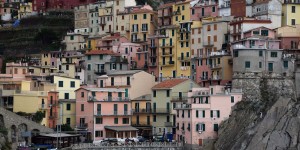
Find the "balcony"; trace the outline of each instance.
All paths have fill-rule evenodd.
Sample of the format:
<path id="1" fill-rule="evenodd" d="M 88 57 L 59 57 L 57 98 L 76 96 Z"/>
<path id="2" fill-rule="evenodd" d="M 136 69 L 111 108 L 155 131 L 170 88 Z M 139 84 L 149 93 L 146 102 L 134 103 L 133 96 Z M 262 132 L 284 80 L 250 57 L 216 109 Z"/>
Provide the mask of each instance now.
<path id="1" fill-rule="evenodd" d="M 199 80 L 203 81 L 207 81 L 208 80 L 208 76 L 203 76 L 199 78 L 201 79 Z"/>
<path id="2" fill-rule="evenodd" d="M 214 69 L 220 69 L 221 68 L 221 64 L 213 64 L 209 66 L 211 67 L 209 68 Z"/>
<path id="3" fill-rule="evenodd" d="M 178 57 L 178 60 L 183 62 L 187 62 L 191 61 L 191 58 L 189 57 Z"/>
<path id="4" fill-rule="evenodd" d="M 137 28 L 133 28 L 131 31 L 131 33 L 138 33 L 139 31 Z"/>
<path id="5" fill-rule="evenodd" d="M 178 41 L 185 42 L 190 40 L 188 37 L 184 38 L 185 37 L 178 37 Z"/>
<path id="6" fill-rule="evenodd" d="M 102 26 L 106 25 L 106 21 L 101 21 L 100 20 L 99 25 Z"/>
<path id="7" fill-rule="evenodd" d="M 193 96 L 191 97 L 203 97 L 203 96 L 205 97 L 209 96 L 209 90 L 205 91 L 195 91 L 193 92 Z"/>
<path id="8" fill-rule="evenodd" d="M 149 123 L 132 123 L 131 125 L 135 127 L 151 127 L 151 124 Z"/>
<path id="9" fill-rule="evenodd" d="M 142 40 L 143 39 L 132 39 L 132 41 L 130 42 L 136 43 L 147 42 Z"/>
<path id="10" fill-rule="evenodd" d="M 170 114 L 171 110 L 170 112 L 170 109 L 163 108 L 159 108 L 157 109 L 152 109 L 151 113 L 154 114 Z"/>
<path id="11" fill-rule="evenodd" d="M 190 33 L 191 29 L 192 28 L 180 28 L 178 32 L 179 33 Z"/>
<path id="12" fill-rule="evenodd" d="M 174 11 L 172 15 L 181 15 L 181 14 L 180 10 L 176 10 L 178 11 Z"/>
<path id="13" fill-rule="evenodd" d="M 97 75 L 102 75 L 106 74 L 106 71 L 103 69 L 96 69 L 98 70 L 94 70 L 94 73 Z"/>
<path id="14" fill-rule="evenodd" d="M 88 123 L 81 123 L 75 126 L 78 128 L 88 128 Z"/>
<path id="15" fill-rule="evenodd" d="M 163 57 L 169 56 L 173 56 L 175 54 L 168 52 L 163 52 L 165 53 L 161 52 L 160 51 L 160 56 Z"/>
<path id="16" fill-rule="evenodd" d="M 150 44 L 149 46 L 152 50 L 153 49 L 158 47 L 154 44 Z"/>
<path id="17" fill-rule="evenodd" d="M 173 96 L 171 101 L 174 102 L 187 102 L 188 98 L 187 96 L 180 96 L 182 97 L 177 96 Z"/>
<path id="18" fill-rule="evenodd" d="M 154 58 L 158 56 L 157 55 L 156 53 L 150 53 L 150 56 L 148 56 Z"/>
<path id="19" fill-rule="evenodd" d="M 221 56 L 230 55 L 229 53 L 224 51 L 219 51 L 221 52 L 212 52 L 208 55 L 211 57 L 217 57 Z"/>
<path id="20" fill-rule="evenodd" d="M 109 62 L 114 63 L 128 63 L 128 60 L 126 58 L 118 57 L 114 57 L 110 58 Z"/>
<path id="21" fill-rule="evenodd" d="M 43 110 L 48 109 L 49 109 L 49 106 L 48 108 L 46 104 L 40 104 L 40 107 L 39 108 Z"/>
<path id="22" fill-rule="evenodd" d="M 191 104 L 179 104 L 177 105 L 176 105 L 175 109 L 191 109 Z"/>
<path id="23" fill-rule="evenodd" d="M 170 48 L 175 46 L 173 45 L 175 44 L 171 43 L 164 44 L 163 43 L 159 46 L 162 48 Z"/>
<path id="24" fill-rule="evenodd" d="M 164 126 L 167 127 L 175 127 L 173 123 L 174 122 L 164 122 Z"/>
<path id="25" fill-rule="evenodd" d="M 203 41 L 203 46 L 206 47 L 213 47 L 214 46 L 214 42 L 209 42 L 205 41 L 204 43 Z"/>
<path id="26" fill-rule="evenodd" d="M 57 118 L 57 113 L 51 113 L 53 114 L 49 114 L 49 119 L 57 119 L 58 117 Z"/>
<path id="27" fill-rule="evenodd" d="M 152 62 L 147 65 L 150 67 L 156 67 L 157 65 L 157 63 L 156 62 Z"/>
<path id="28" fill-rule="evenodd" d="M 222 79 L 220 75 L 213 75 L 211 78 L 211 80 L 222 80 Z"/>
<path id="29" fill-rule="evenodd" d="M 124 111 L 120 112 L 122 111 L 117 111 L 105 112 L 97 111 L 95 114 L 95 116 L 127 116 L 132 115 L 132 112 L 130 111 Z"/>
<path id="30" fill-rule="evenodd" d="M 144 49 L 137 49 L 137 53 L 147 53 L 148 51 Z"/>
<path id="31" fill-rule="evenodd" d="M 122 102 L 123 101 L 128 102 L 131 100 L 127 97 L 107 97 L 103 98 L 103 101 L 107 101 L 110 102 L 108 101 L 117 102 Z"/>
<path id="32" fill-rule="evenodd" d="M 171 66 L 175 64 L 175 62 L 174 61 L 171 61 L 167 62 L 161 62 L 160 65 L 163 66 Z"/>
<path id="33" fill-rule="evenodd" d="M 133 114 L 146 114 L 151 113 L 152 110 L 150 109 L 132 109 Z"/>

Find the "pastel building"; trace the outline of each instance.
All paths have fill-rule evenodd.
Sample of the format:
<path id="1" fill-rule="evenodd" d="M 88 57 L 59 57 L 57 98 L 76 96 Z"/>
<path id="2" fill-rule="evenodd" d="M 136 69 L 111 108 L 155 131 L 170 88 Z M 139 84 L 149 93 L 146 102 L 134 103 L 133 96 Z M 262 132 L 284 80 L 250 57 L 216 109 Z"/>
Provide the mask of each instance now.
<path id="1" fill-rule="evenodd" d="M 58 122 L 59 116 L 59 101 L 58 103 L 59 97 L 59 92 L 55 91 L 49 91 L 48 94 L 47 102 L 49 109 L 47 109 L 47 123 L 48 121 L 47 127 L 52 128 L 56 128 L 56 124 L 57 126 L 60 122 L 59 120 Z"/>
<path id="2" fill-rule="evenodd" d="M 126 97 L 124 89 L 108 88 L 79 88 L 76 92 L 76 130 L 84 130 L 90 132 L 92 140 L 100 140 L 106 138 L 118 138 L 137 137 L 137 129 L 130 126 L 131 122 L 131 114 L 132 116 L 131 108 L 131 104 L 130 100 Z"/>
<path id="3" fill-rule="evenodd" d="M 211 17 L 215 17 L 219 15 L 218 8 L 218 4 L 217 2 L 213 0 L 208 0 L 210 1 L 197 1 L 196 3 L 192 3 L 191 6 L 191 19 L 192 21 L 197 20 L 201 20 L 202 18 Z"/>
<path id="4" fill-rule="evenodd" d="M 293 51 L 297 52 L 298 48 L 299 50 L 300 33 L 300 25 L 296 25 L 294 26 L 286 26 L 280 27 L 276 29 L 276 38 L 280 40 L 280 49 L 288 50 L 289 51 Z"/>
<path id="5" fill-rule="evenodd" d="M 128 39 L 124 36 L 122 36 L 118 33 L 115 34 L 107 36 L 102 37 L 104 38 L 98 39 L 96 41 L 96 49 L 99 50 L 112 50 L 113 48 L 113 46 L 118 46 L 119 48 L 120 44 L 121 44 L 125 42 L 128 42 Z"/>
<path id="6" fill-rule="evenodd" d="M 221 122 L 229 117 L 232 107 L 238 102 L 242 100 L 242 91 L 238 89 L 227 89 L 223 86 L 215 85 L 217 86 L 210 86 L 207 88 L 202 87 L 200 88 L 192 88 L 192 90 L 187 93 L 188 96 L 187 101 L 181 101 L 173 103 L 175 106 L 174 110 L 176 111 L 176 139 L 180 142 L 185 142 L 188 147 L 199 148 L 208 142 L 212 142 L 210 141 L 217 138 L 218 129 Z"/>
<path id="7" fill-rule="evenodd" d="M 151 93 L 151 88 L 156 84 L 154 76 L 144 71 L 140 70 L 130 70 L 126 71 L 120 71 L 112 72 L 102 76 L 98 77 L 97 83 L 97 87 L 102 88 L 115 88 L 124 89 L 125 91 L 125 97 L 129 97 L 130 99 L 134 99 L 141 96 Z"/>
<path id="8" fill-rule="evenodd" d="M 244 32 L 245 36 L 245 39 L 238 41 L 233 43 L 233 72 L 236 73 L 248 73 L 246 72 L 256 73 L 271 72 L 282 75 L 286 76 L 287 75 L 292 75 L 294 70 L 294 66 L 292 62 L 293 59 L 283 56 L 283 50 L 279 48 L 280 40 L 275 39 L 275 34 L 274 30 L 264 27 L 260 27 Z"/>
<path id="9" fill-rule="evenodd" d="M 189 79 L 169 79 L 171 80 L 167 80 L 163 81 L 156 85 L 152 87 L 152 91 L 151 110 L 153 120 L 152 125 L 152 131 L 153 135 L 162 135 L 165 133 L 170 133 L 174 135 L 175 135 L 176 131 L 176 122 L 177 122 L 174 109 L 175 108 L 172 104 L 172 102 L 180 101 L 184 101 L 187 100 L 187 95 L 188 91 L 194 87 L 199 87 L 196 83 Z"/>
<path id="10" fill-rule="evenodd" d="M 66 51 L 87 50 L 88 48 L 86 42 L 86 40 L 88 36 L 84 34 L 81 34 L 79 30 L 78 31 L 74 30 L 77 32 L 73 33 L 75 32 L 68 32 L 66 36 L 65 34 L 63 41 L 61 42 L 66 45 L 66 49 L 65 49 Z"/>
<path id="11" fill-rule="evenodd" d="M 284 0 L 282 6 L 282 26 L 289 25 L 295 25 L 300 24 L 300 19 L 297 17 L 299 16 L 300 4 L 297 0 Z"/>

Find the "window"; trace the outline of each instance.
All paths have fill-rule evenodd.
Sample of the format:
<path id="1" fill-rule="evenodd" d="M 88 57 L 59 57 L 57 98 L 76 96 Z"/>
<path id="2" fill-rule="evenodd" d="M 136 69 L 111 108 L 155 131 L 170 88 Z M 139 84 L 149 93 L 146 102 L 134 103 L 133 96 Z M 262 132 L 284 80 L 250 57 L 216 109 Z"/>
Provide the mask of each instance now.
<path id="1" fill-rule="evenodd" d="M 87 56 L 88 60 L 91 60 L 91 55 L 89 55 Z"/>
<path id="2" fill-rule="evenodd" d="M 178 16 L 176 16 L 176 21 L 178 21 Z"/>
<path id="3" fill-rule="evenodd" d="M 217 24 L 214 24 L 214 30 L 217 30 Z"/>
<path id="4" fill-rule="evenodd" d="M 215 7 L 212 7 L 212 12 L 215 12 Z"/>
<path id="5" fill-rule="evenodd" d="M 70 81 L 70 87 L 73 88 L 75 87 L 75 81 Z"/>
<path id="6" fill-rule="evenodd" d="M 234 57 L 238 57 L 238 51 L 236 51 L 238 50 L 234 51 Z"/>
<path id="7" fill-rule="evenodd" d="M 291 6 L 292 10 L 291 8 L 292 13 L 296 13 L 296 7 L 295 6 Z"/>
<path id="8" fill-rule="evenodd" d="M 220 110 L 211 110 L 211 118 L 220 118 Z"/>
<path id="9" fill-rule="evenodd" d="M 211 30 L 211 26 L 209 25 L 207 25 L 207 31 L 210 31 Z"/>
<path id="10" fill-rule="evenodd" d="M 123 124 L 129 124 L 129 118 L 123 118 L 122 121 Z"/>
<path id="11" fill-rule="evenodd" d="M 250 65 L 251 67 L 250 61 L 246 61 L 245 64 L 245 68 L 250 68 Z"/>
<path id="12" fill-rule="evenodd" d="M 103 131 L 95 131 L 95 137 L 103 137 Z"/>
<path id="13" fill-rule="evenodd" d="M 197 133 L 199 131 L 205 131 L 205 124 L 203 123 L 199 123 L 201 124 L 196 124 L 196 129 Z"/>
<path id="14" fill-rule="evenodd" d="M 69 125 L 71 124 L 71 118 L 66 118 L 66 124 Z"/>
<path id="15" fill-rule="evenodd" d="M 259 35 L 259 31 L 253 31 L 253 33 L 252 31 L 253 35 Z"/>
<path id="16" fill-rule="evenodd" d="M 261 30 L 261 35 L 264 36 L 268 36 L 268 30 Z"/>
<path id="17" fill-rule="evenodd" d="M 69 70 L 69 65 L 66 65 L 66 70 Z"/>
<path id="18" fill-rule="evenodd" d="M 156 90 L 153 90 L 153 97 L 156 97 Z"/>
<path id="19" fill-rule="evenodd" d="M 218 129 L 218 124 L 214 124 L 213 127 L 215 132 L 216 131 L 217 133 Z"/>
<path id="20" fill-rule="evenodd" d="M 184 4 L 182 7 L 182 10 L 185 10 Z"/>
<path id="21" fill-rule="evenodd" d="M 188 110 L 188 118 L 190 118 L 190 110 Z"/>
<path id="22" fill-rule="evenodd" d="M 81 104 L 81 111 L 84 111 L 84 104 Z"/>
<path id="23" fill-rule="evenodd" d="M 118 118 L 114 118 L 114 124 L 118 124 Z"/>
<path id="24" fill-rule="evenodd" d="M 172 36 L 174 36 L 174 32 L 175 32 L 173 28 L 172 32 Z"/>
<path id="25" fill-rule="evenodd" d="M 88 68 L 87 68 L 90 72 L 91 68 L 91 64 L 88 64 Z"/>
<path id="26" fill-rule="evenodd" d="M 283 64 L 284 68 L 288 68 L 288 61 L 284 61 Z"/>
<path id="27" fill-rule="evenodd" d="M 143 19 L 147 19 L 147 14 L 143 14 Z"/>
<path id="28" fill-rule="evenodd" d="M 183 16 L 182 14 L 182 20 L 186 19 L 185 18 L 184 14 Z"/>
<path id="29" fill-rule="evenodd" d="M 295 25 L 296 24 L 296 20 L 295 19 L 291 19 L 291 25 Z"/>
<path id="30" fill-rule="evenodd" d="M 170 97 L 170 90 L 166 90 L 166 96 L 169 97 Z"/>
<path id="31" fill-rule="evenodd" d="M 196 110 L 196 118 L 200 117 L 199 116 L 199 112 L 200 111 Z"/>
<path id="32" fill-rule="evenodd" d="M 263 55 L 263 51 L 259 51 L 259 56 L 262 57 Z"/>
<path id="33" fill-rule="evenodd" d="M 74 40 L 74 36 L 72 34 L 70 37 L 70 40 Z"/>
<path id="34" fill-rule="evenodd" d="M 215 34 L 214 38 L 214 42 L 217 42 L 217 36 Z"/>
<path id="35" fill-rule="evenodd" d="M 59 81 L 59 87 L 63 87 L 63 81 Z"/>
<path id="36" fill-rule="evenodd" d="M 96 118 L 96 124 L 102 124 L 103 123 L 103 119 L 101 118 Z"/>
<path id="37" fill-rule="evenodd" d="M 103 55 L 99 55 L 99 59 L 102 60 L 103 59 Z"/>
<path id="38" fill-rule="evenodd" d="M 153 115 L 153 122 L 156 122 L 156 115 Z"/>
<path id="39" fill-rule="evenodd" d="M 271 57 L 277 57 L 277 52 L 271 52 Z"/>
<path id="40" fill-rule="evenodd" d="M 231 96 L 231 103 L 234 103 L 234 96 Z"/>
<path id="41" fill-rule="evenodd" d="M 262 62 L 259 62 L 259 68 L 262 68 Z"/>
<path id="42" fill-rule="evenodd" d="M 71 110 L 71 104 L 67 104 L 66 106 L 66 110 Z"/>
<path id="43" fill-rule="evenodd" d="M 134 15 L 134 20 L 137 20 L 137 15 Z"/>
<path id="44" fill-rule="evenodd" d="M 193 8 L 192 10 L 192 15 L 196 14 L 195 13 L 195 10 Z"/>
<path id="45" fill-rule="evenodd" d="M 64 96 L 65 99 L 69 99 L 69 93 L 65 93 Z"/>

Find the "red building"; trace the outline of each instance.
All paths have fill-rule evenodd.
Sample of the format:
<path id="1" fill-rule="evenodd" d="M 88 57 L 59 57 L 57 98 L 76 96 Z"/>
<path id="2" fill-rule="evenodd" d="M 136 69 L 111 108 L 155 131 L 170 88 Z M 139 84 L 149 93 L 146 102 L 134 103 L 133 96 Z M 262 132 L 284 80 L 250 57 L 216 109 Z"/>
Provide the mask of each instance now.
<path id="1" fill-rule="evenodd" d="M 231 9 L 231 16 L 238 17 L 246 17 L 246 1 L 244 0 L 231 0 L 231 5 L 230 3 Z"/>
<path id="2" fill-rule="evenodd" d="M 54 91 L 50 91 L 49 93 L 48 91 L 48 99 L 49 109 L 47 110 L 48 112 L 48 118 L 47 116 L 48 122 L 48 127 L 50 128 L 54 128 L 56 127 L 59 114 L 59 107 L 58 98 L 59 92 Z"/>

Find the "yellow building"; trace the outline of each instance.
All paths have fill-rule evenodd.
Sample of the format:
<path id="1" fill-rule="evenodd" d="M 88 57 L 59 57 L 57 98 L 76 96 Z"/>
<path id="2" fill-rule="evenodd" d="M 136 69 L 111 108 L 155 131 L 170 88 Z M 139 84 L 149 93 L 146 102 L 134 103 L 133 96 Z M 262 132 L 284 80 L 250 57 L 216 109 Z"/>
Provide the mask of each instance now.
<path id="1" fill-rule="evenodd" d="M 300 3 L 296 0 L 285 0 L 284 2 L 283 0 L 282 11 L 282 26 L 289 25 L 293 25 L 300 24 L 300 17 L 299 19 L 300 13 Z"/>
<path id="2" fill-rule="evenodd" d="M 52 76 L 51 80 L 56 86 L 57 91 L 59 91 L 59 103 L 61 103 L 62 107 L 62 114 L 59 115 L 63 117 L 59 119 L 62 121 L 62 124 L 68 124 L 73 128 L 74 128 L 76 124 L 75 107 L 76 107 L 75 102 L 75 90 L 79 88 L 80 86 L 80 79 L 71 78 L 67 77 L 57 76 Z"/>
<path id="3" fill-rule="evenodd" d="M 20 19 L 30 16 L 32 13 L 32 2 L 28 2 L 26 3 L 20 3 L 20 7 L 18 13 L 18 19 Z"/>
<path id="4" fill-rule="evenodd" d="M 191 26 L 192 22 L 190 20 L 190 1 L 182 1 L 184 2 L 173 3 L 171 8 L 169 3 L 159 9 L 159 18 L 165 18 L 160 20 L 159 19 L 159 24 L 163 24 L 160 28 L 159 34 L 161 35 L 159 41 L 159 56 L 160 54 L 159 63 L 159 69 L 160 77 L 164 78 L 189 77 L 191 70 L 191 65 L 190 38 Z"/>
<path id="5" fill-rule="evenodd" d="M 151 94 L 147 95 L 144 95 L 142 96 L 131 100 L 132 111 L 133 113 L 131 121 L 131 125 L 139 129 L 140 129 L 141 132 L 138 134 L 144 137 L 150 136 L 152 132 L 152 120 L 153 120 L 151 116 Z"/>

